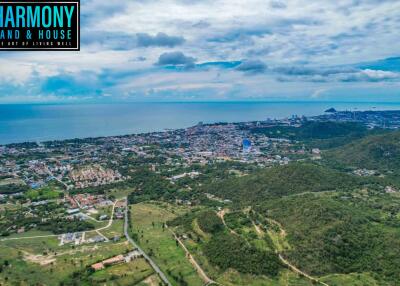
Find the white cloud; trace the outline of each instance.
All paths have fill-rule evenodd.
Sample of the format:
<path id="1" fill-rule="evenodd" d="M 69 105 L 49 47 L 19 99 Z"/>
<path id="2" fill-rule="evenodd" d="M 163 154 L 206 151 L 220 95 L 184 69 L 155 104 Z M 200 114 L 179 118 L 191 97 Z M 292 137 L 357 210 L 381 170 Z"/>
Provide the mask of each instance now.
<path id="1" fill-rule="evenodd" d="M 264 65 L 259 65 L 259 75 L 224 69 L 211 69 L 200 72 L 190 70 L 179 72 L 154 67 L 160 56 L 176 51 L 175 45 L 179 45 L 179 51 L 199 63 L 213 61 L 236 61 L 246 59 L 251 63 L 265 63 L 266 67 L 273 66 L 297 66 L 329 67 L 370 61 L 399 55 L 400 49 L 396 44 L 398 40 L 400 1 L 377 1 L 329 0 L 323 1 L 293 0 L 289 1 L 241 0 L 159 0 L 123 1 L 89 0 L 82 2 L 82 51 L 77 53 L 63 52 L 47 53 L 23 52 L 0 55 L 0 82 L 7 85 L 32 86 L 40 94 L 40 83 L 50 77 L 65 74 L 80 74 L 90 72 L 99 77 L 106 77 L 110 82 L 101 87 L 109 95 L 117 97 L 121 94 L 143 94 L 150 90 L 158 93 L 180 91 L 196 92 L 202 89 L 212 93 L 206 96 L 247 97 L 275 96 L 281 93 L 293 96 L 312 96 L 328 88 L 333 83 L 349 87 L 353 82 L 360 81 L 367 85 L 399 80 L 398 72 L 373 69 L 367 69 L 346 73 L 281 76 L 264 71 Z M 149 35 L 150 44 L 128 45 L 138 34 Z M 155 44 L 156 35 L 168 35 L 168 41 L 161 45 Z M 294 84 L 287 81 L 297 82 L 297 92 Z M 204 98 L 206 93 L 199 92 Z"/>

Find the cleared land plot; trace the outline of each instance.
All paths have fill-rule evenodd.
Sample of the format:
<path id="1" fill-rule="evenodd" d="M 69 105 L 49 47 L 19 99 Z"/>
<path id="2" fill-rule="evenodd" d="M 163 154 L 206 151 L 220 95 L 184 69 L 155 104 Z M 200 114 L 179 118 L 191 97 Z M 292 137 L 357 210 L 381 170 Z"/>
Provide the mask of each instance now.
<path id="1" fill-rule="evenodd" d="M 10 241 L 6 241 L 0 242 L 0 265 L 8 264 L 0 274 L 0 284 L 13 285 L 20 285 L 19 282 L 23 285 L 34 285 L 38 284 L 43 285 L 59 285 L 60 282 L 66 281 L 72 276 L 74 272 L 82 271 L 87 267 L 97 262 L 116 255 L 132 250 L 132 246 L 126 242 L 114 243 L 104 243 L 76 246 L 66 245 L 59 248 L 57 238 L 49 238 L 25 239 Z"/>
<path id="2" fill-rule="evenodd" d="M 114 188 L 116 189 L 107 190 L 107 194 L 110 195 L 111 195 L 118 199 L 126 197 L 132 192 L 135 190 L 131 188 L 124 188 L 118 189 Z"/>

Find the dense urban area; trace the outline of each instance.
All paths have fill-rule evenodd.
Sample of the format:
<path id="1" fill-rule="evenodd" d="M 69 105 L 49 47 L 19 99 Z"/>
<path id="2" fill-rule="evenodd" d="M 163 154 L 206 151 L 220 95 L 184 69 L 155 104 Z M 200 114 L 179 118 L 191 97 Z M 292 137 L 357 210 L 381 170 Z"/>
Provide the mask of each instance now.
<path id="1" fill-rule="evenodd" d="M 0 145 L 0 285 L 261 285 L 398 285 L 400 278 L 400 147 L 400 111 L 337 111 L 332 108 L 320 116 L 271 119 L 255 122 L 199 124 L 185 129 L 120 136 Z"/>

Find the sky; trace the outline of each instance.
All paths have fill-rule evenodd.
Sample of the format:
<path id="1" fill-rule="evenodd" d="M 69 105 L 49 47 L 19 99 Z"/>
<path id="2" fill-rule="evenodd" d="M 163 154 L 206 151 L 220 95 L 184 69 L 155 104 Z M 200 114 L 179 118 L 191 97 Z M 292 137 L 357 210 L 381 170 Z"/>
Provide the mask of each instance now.
<path id="1" fill-rule="evenodd" d="M 321 1 L 299 0 L 129 0 L 120 1 L 98 0 L 81 0 L 81 52 L 0 52 L 0 103 L 107 102 L 144 101 L 278 101 L 294 100 L 337 101 L 400 101 L 400 0 L 325 0 Z"/>

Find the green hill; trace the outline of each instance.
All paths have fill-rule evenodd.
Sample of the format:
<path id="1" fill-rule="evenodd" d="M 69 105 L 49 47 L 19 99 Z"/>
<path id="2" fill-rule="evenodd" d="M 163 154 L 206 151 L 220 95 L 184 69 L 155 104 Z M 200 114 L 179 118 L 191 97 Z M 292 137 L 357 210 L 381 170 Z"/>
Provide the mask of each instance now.
<path id="1" fill-rule="evenodd" d="M 308 192 L 318 192 L 340 190 L 350 190 L 361 184 L 361 179 L 321 166 L 310 164 L 293 163 L 288 165 L 275 167 L 267 169 L 242 177 L 222 181 L 212 184 L 204 186 L 203 191 L 215 194 L 221 197 L 230 199 L 242 204 L 247 204 L 251 202 L 256 202 L 268 198 L 279 197 Z"/>
<path id="2" fill-rule="evenodd" d="M 343 165 L 360 168 L 373 169 L 385 171 L 390 170 L 399 172 L 400 168 L 400 131 L 396 131 L 380 135 L 368 136 L 364 138 L 350 143 L 342 147 L 330 151 L 325 154 L 325 158 L 330 160 L 339 162 Z"/>
<path id="3" fill-rule="evenodd" d="M 287 234 L 286 238 L 290 247 L 282 250 L 282 254 L 291 262 L 304 271 L 318 277 L 334 274 L 346 275 L 352 273 L 364 274 L 376 281 L 378 285 L 394 285 L 393 281 L 400 281 L 400 217 L 400 197 L 396 194 L 386 194 L 383 190 L 387 183 L 386 179 L 374 177 L 370 178 L 358 177 L 323 166 L 306 163 L 295 163 L 262 170 L 246 176 L 225 180 L 204 186 L 202 190 L 233 201 L 229 207 L 233 210 L 247 209 L 250 205 L 255 214 L 252 218 L 267 229 L 277 227 L 268 223 L 270 218 L 280 224 Z"/>
<path id="4" fill-rule="evenodd" d="M 364 126 L 356 123 L 347 122 L 343 122 L 321 121 L 315 122 L 308 122 L 303 125 L 299 130 L 297 137 L 299 139 L 327 139 L 335 137 L 354 136 L 361 136 L 365 134 L 367 130 Z"/>
<path id="5" fill-rule="evenodd" d="M 264 134 L 271 137 L 287 138 L 287 139 L 299 141 L 306 144 L 310 147 L 317 147 L 323 149 L 328 149 L 344 145 L 352 141 L 363 137 L 371 133 L 381 132 L 381 130 L 370 131 L 363 125 L 357 123 L 347 122 L 319 121 L 311 121 L 303 123 L 300 127 L 288 126 L 277 126 L 254 128 L 250 130 L 251 132 Z"/>
<path id="6" fill-rule="evenodd" d="M 279 135 L 279 136 L 294 140 L 321 139 L 329 139 L 334 137 L 357 136 L 361 136 L 367 133 L 367 128 L 361 124 L 349 122 L 318 121 L 310 121 L 306 122 L 299 127 L 289 126 L 279 126 L 256 128 L 250 130 L 255 133 L 262 133 L 270 135 Z"/>
<path id="7" fill-rule="evenodd" d="M 264 213 L 281 223 L 288 234 L 287 238 L 292 248 L 284 253 L 293 264 L 297 265 L 306 272 L 319 276 L 336 273 L 344 274 L 370 272 L 377 280 L 381 281 L 378 285 L 394 285 L 392 281 L 400 281 L 400 234 L 399 230 L 400 222 L 399 218 L 391 218 L 387 209 L 390 205 L 389 200 L 393 200 L 394 204 L 398 204 L 399 200 L 392 197 L 380 198 L 371 196 L 363 202 L 355 196 L 335 196 L 307 194 L 303 196 L 294 196 L 265 201 L 258 209 L 259 213 Z"/>

